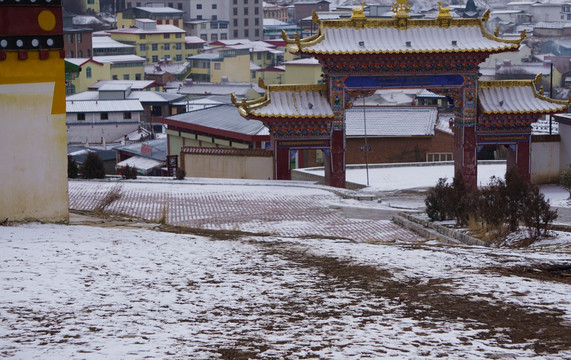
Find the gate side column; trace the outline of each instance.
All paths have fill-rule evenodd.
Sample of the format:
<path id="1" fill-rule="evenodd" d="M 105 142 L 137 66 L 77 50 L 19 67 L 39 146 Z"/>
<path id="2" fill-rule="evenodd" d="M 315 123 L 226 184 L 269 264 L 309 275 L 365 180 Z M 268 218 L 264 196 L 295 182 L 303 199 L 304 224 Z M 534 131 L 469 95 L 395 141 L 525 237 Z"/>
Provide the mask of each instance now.
<path id="1" fill-rule="evenodd" d="M 344 112 L 345 96 L 343 87 L 340 85 L 343 81 L 336 81 L 340 77 L 332 76 L 329 78 L 330 90 L 330 96 L 332 109 L 335 115 L 330 127 L 330 149 L 329 154 L 325 154 L 324 162 L 325 176 L 325 184 L 331 186 L 342 188 L 346 187 L 345 174 L 345 135 Z"/>
<path id="2" fill-rule="evenodd" d="M 456 112 L 454 128 L 454 167 L 455 173 L 461 171 L 467 188 L 477 188 L 477 143 L 476 134 L 477 94 L 477 75 L 472 74 L 470 75 L 464 75 L 465 80 L 461 93 L 461 99 L 456 99 L 456 107 L 460 110 Z"/>

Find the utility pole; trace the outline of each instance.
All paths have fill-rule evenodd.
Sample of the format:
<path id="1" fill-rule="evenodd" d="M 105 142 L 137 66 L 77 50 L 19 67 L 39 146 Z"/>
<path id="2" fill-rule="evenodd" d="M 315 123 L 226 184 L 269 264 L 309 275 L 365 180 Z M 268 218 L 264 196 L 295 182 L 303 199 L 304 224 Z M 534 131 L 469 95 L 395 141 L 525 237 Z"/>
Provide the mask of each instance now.
<path id="1" fill-rule="evenodd" d="M 550 65 L 550 90 L 549 97 L 553 99 L 554 98 L 553 95 L 553 63 L 551 60 Z M 553 115 L 549 114 L 549 135 L 552 135 L 552 116 Z"/>

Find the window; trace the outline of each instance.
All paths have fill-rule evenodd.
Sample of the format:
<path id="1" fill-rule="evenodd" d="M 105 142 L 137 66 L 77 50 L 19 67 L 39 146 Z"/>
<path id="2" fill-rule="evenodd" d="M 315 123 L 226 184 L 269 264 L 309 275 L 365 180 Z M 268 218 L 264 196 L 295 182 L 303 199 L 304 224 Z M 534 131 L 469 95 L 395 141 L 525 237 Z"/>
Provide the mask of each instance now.
<path id="1" fill-rule="evenodd" d="M 259 3 L 259 0 L 255 0 L 254 3 L 257 4 Z"/>
<path id="2" fill-rule="evenodd" d="M 217 19 L 217 15 L 212 15 L 212 18 L 210 18 L 214 21 L 218 20 Z M 213 24 L 216 26 L 217 26 L 217 24 Z"/>
<path id="3" fill-rule="evenodd" d="M 233 33 L 234 38 L 238 38 L 238 31 L 236 30 L 234 30 Z"/>
<path id="4" fill-rule="evenodd" d="M 85 119 L 85 113 L 77 113 L 77 121 L 84 121 Z"/>
<path id="5" fill-rule="evenodd" d="M 211 33 L 211 41 L 217 41 L 218 39 L 218 35 L 213 33 L 212 35 Z"/>
<path id="6" fill-rule="evenodd" d="M 200 29 L 206 29 L 207 25 L 206 27 L 207 24 L 203 23 L 202 25 L 201 23 Z"/>
<path id="7" fill-rule="evenodd" d="M 178 50 L 182 50 L 182 43 L 175 43 L 175 49 Z"/>
<path id="8" fill-rule="evenodd" d="M 214 69 L 217 70 L 221 70 L 221 63 L 217 63 L 219 62 L 215 63 L 214 64 Z"/>
<path id="9" fill-rule="evenodd" d="M 250 10 L 246 7 L 245 9 L 244 7 L 244 15 L 248 15 L 249 14 L 248 10 Z"/>
<path id="10" fill-rule="evenodd" d="M 257 6 L 254 10 L 255 15 L 258 15 L 259 13 L 259 9 Z"/>
<path id="11" fill-rule="evenodd" d="M 116 75 L 112 75 L 112 79 L 114 80 L 118 80 L 118 76 Z"/>
<path id="12" fill-rule="evenodd" d="M 133 118 L 131 116 L 131 112 L 124 112 L 123 117 L 123 119 L 129 119 Z"/>
<path id="13" fill-rule="evenodd" d="M 237 0 L 233 0 L 233 4 L 236 5 L 237 4 Z"/>
<path id="14" fill-rule="evenodd" d="M 181 54 L 177 54 L 176 56 L 175 54 L 175 61 L 177 62 L 181 62 L 182 60 L 182 56 Z"/>
<path id="15" fill-rule="evenodd" d="M 135 73 L 135 80 L 141 80 L 141 74 L 137 73 L 136 75 Z"/>
<path id="16" fill-rule="evenodd" d="M 152 58 L 152 62 L 156 63 L 157 61 L 158 63 L 158 57 L 157 55 L 153 55 Z"/>
<path id="17" fill-rule="evenodd" d="M 168 3 L 168 7 L 170 8 L 174 8 L 173 3 Z"/>
<path id="18" fill-rule="evenodd" d="M 129 74 L 124 74 L 123 76 L 123 80 L 129 80 Z"/>
<path id="19" fill-rule="evenodd" d="M 249 26 L 249 20 L 250 19 L 246 18 L 244 20 L 244 26 Z"/>
<path id="20" fill-rule="evenodd" d="M 77 35 L 77 42 L 80 43 L 82 42 L 82 35 L 83 34 L 79 33 Z"/>
<path id="21" fill-rule="evenodd" d="M 212 4 L 212 9 L 217 9 L 217 4 Z"/>
<path id="22" fill-rule="evenodd" d="M 238 25 L 238 19 L 233 19 L 233 23 L 234 27 L 237 27 Z"/>
<path id="23" fill-rule="evenodd" d="M 250 30 L 246 29 L 244 31 L 244 37 L 247 38 L 249 37 L 249 31 Z"/>
<path id="24" fill-rule="evenodd" d="M 139 37 L 139 39 L 146 39 L 146 35 L 144 34 L 140 34 Z"/>
<path id="25" fill-rule="evenodd" d="M 166 43 L 168 44 L 164 44 L 163 47 L 164 50 L 170 50 L 170 44 Z"/>
<path id="26" fill-rule="evenodd" d="M 202 15 L 197 15 L 197 20 L 202 20 Z"/>
<path id="27" fill-rule="evenodd" d="M 202 4 L 197 4 L 196 7 L 196 9 L 202 9 Z"/>
<path id="28" fill-rule="evenodd" d="M 92 77 L 92 71 L 91 67 L 88 66 L 86 69 L 86 78 L 88 78 L 88 79 Z"/>
<path id="29" fill-rule="evenodd" d="M 207 34 L 200 34 L 200 38 L 205 41 L 209 40 L 207 38 Z"/>
<path id="30" fill-rule="evenodd" d="M 86 56 L 89 58 L 91 58 L 91 54 L 90 49 L 87 49 L 86 52 Z"/>
<path id="31" fill-rule="evenodd" d="M 233 8 L 233 15 L 236 16 L 238 15 L 238 8 Z"/>
<path id="32" fill-rule="evenodd" d="M 177 6 L 177 7 L 180 11 L 181 9 L 182 11 L 183 5 L 182 3 L 178 3 Z"/>
<path id="33" fill-rule="evenodd" d="M 170 38 L 170 34 L 164 34 L 164 38 L 166 39 Z"/>
<path id="34" fill-rule="evenodd" d="M 259 37 L 259 29 L 255 29 L 255 36 L 258 37 Z"/>
<path id="35" fill-rule="evenodd" d="M 94 4 L 95 2 L 95 0 L 88 0 L 87 3 L 90 4 Z"/>
<path id="36" fill-rule="evenodd" d="M 220 39 L 223 40 L 227 40 L 227 33 L 224 33 L 220 34 Z"/>
<path id="37" fill-rule="evenodd" d="M 82 54 L 83 56 L 82 50 L 78 50 L 78 58 L 82 58 L 83 57 Z"/>
<path id="38" fill-rule="evenodd" d="M 262 54 L 258 52 L 257 55 L 257 60 L 261 60 Z"/>
<path id="39" fill-rule="evenodd" d="M 244 4 L 248 4 L 248 0 L 244 0 Z"/>
<path id="40" fill-rule="evenodd" d="M 182 38 L 182 34 L 181 33 L 177 33 L 176 35 L 175 33 L 175 38 Z"/>
<path id="41" fill-rule="evenodd" d="M 109 119 L 108 114 L 107 112 L 104 112 L 100 113 L 100 119 L 103 120 L 107 120 Z"/>
<path id="42" fill-rule="evenodd" d="M 152 51 L 157 51 L 158 49 L 158 44 L 152 44 Z"/>
<path id="43" fill-rule="evenodd" d="M 71 51 L 69 53 L 69 58 L 74 58 L 74 53 L 75 52 Z"/>
<path id="44" fill-rule="evenodd" d="M 259 18 L 255 18 L 255 25 L 258 26 L 259 24 Z"/>
<path id="45" fill-rule="evenodd" d="M 142 52 L 146 51 L 146 45 L 144 44 L 140 44 L 139 46 L 139 50 Z"/>

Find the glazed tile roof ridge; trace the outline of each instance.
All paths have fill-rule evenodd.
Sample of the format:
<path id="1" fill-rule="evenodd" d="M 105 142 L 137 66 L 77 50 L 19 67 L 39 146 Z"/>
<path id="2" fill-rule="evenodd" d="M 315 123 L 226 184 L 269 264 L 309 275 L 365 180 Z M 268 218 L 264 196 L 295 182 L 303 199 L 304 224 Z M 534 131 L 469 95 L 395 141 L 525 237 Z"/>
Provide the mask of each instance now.
<path id="1" fill-rule="evenodd" d="M 181 153 L 187 154 L 208 155 L 235 156 L 245 156 L 268 157 L 273 157 L 273 152 L 269 150 L 259 149 L 245 149 L 231 148 L 209 147 L 199 147 L 183 146 L 181 149 Z"/>
<path id="2" fill-rule="evenodd" d="M 558 100 L 549 98 L 537 92 L 535 85 L 540 83 L 542 75 L 538 75 L 535 80 L 505 80 L 483 81 L 479 81 L 478 100 L 481 108 L 485 114 L 545 114 L 562 112 L 566 112 L 570 104 L 570 100 Z"/>
<path id="3" fill-rule="evenodd" d="M 265 85 L 262 80 L 259 87 L 266 88 L 266 92 L 262 98 L 248 101 L 244 99 L 239 102 L 233 93 L 231 96 L 232 101 L 237 108 L 239 112 L 243 117 L 268 118 L 333 118 L 334 114 L 327 98 L 327 88 L 326 84 L 310 85 Z"/>
<path id="4" fill-rule="evenodd" d="M 286 42 L 288 51 L 292 53 L 317 54 L 376 54 L 405 53 L 450 53 L 473 52 L 499 52 L 517 50 L 525 37 L 525 30 L 518 39 L 503 39 L 487 32 L 483 23 L 489 19 L 489 11 L 485 12 L 483 18 L 472 19 L 462 18 L 454 18 L 447 12 L 448 8 L 442 8 L 435 19 L 417 19 L 409 18 L 407 13 L 398 13 L 392 18 L 368 18 L 361 12 L 353 10 L 353 15 L 350 19 L 322 20 L 314 13 L 313 19 L 319 26 L 318 33 L 305 39 L 300 39 L 297 35 L 291 40 L 283 31 L 282 36 Z"/>

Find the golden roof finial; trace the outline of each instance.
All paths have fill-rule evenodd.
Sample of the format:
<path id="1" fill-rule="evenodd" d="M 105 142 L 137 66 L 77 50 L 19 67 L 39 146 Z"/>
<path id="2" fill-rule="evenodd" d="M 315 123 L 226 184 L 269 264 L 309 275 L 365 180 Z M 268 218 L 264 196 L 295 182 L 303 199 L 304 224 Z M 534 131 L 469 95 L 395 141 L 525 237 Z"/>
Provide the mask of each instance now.
<path id="1" fill-rule="evenodd" d="M 439 8 L 439 13 L 437 17 L 437 18 L 441 19 L 444 18 L 451 19 L 452 17 L 450 13 L 450 8 L 448 7 L 444 7 L 442 6 L 443 2 L 438 2 Z"/>
<path id="2" fill-rule="evenodd" d="M 407 0 L 395 0 L 395 2 L 392 6 L 392 10 L 394 14 L 398 17 L 408 17 L 408 13 L 410 12 L 410 5 Z"/>
<path id="3" fill-rule="evenodd" d="M 355 19 L 359 18 L 360 19 L 365 19 L 364 10 L 365 3 L 361 3 L 361 8 L 359 9 L 353 9 L 352 11 L 353 13 L 351 19 Z"/>

